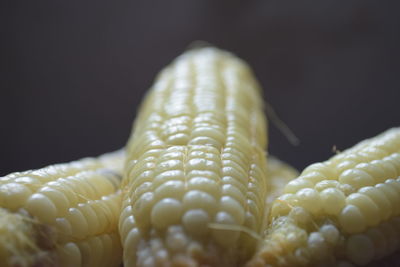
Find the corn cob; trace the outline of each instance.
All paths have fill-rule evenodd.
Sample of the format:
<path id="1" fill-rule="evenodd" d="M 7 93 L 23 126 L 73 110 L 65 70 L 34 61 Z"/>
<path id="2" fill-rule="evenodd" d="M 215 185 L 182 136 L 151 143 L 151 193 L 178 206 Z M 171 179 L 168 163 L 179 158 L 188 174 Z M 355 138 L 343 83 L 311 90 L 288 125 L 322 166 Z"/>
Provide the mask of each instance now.
<path id="1" fill-rule="evenodd" d="M 204 264 L 210 266 L 233 266 L 247 257 L 255 247 L 256 241 L 246 234 L 243 229 L 257 233 L 263 228 L 266 187 L 266 123 L 262 111 L 262 104 L 257 83 L 246 64 L 232 55 L 214 48 L 202 48 L 186 52 L 161 72 L 140 109 L 128 147 L 123 184 L 123 204 L 119 227 L 124 249 L 124 266 L 198 266 Z"/>
<path id="2" fill-rule="evenodd" d="M 281 195 L 273 204 L 271 214 L 271 225 L 267 231 L 265 240 L 247 266 L 339 266 L 364 265 L 394 252 L 399 248 L 400 228 L 400 128 L 394 128 L 378 136 L 362 142 L 350 149 L 338 154 L 327 161 L 311 165 L 304 170 L 299 177 L 288 183 L 285 188 L 285 194 Z"/>
<path id="3" fill-rule="evenodd" d="M 95 158 L 87 158 L 70 163 L 53 165 L 37 170 L 13 173 L 0 178 L 0 266 L 63 266 L 67 267 L 86 266 L 118 266 L 122 260 L 122 250 L 117 230 L 118 218 L 120 210 L 121 196 L 119 190 L 123 159 L 123 152 L 115 152 Z"/>

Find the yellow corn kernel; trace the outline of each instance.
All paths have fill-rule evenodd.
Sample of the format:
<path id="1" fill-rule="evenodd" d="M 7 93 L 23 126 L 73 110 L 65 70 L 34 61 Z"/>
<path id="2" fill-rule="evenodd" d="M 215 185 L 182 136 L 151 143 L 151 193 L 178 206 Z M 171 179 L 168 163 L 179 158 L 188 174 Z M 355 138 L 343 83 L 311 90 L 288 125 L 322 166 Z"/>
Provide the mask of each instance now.
<path id="1" fill-rule="evenodd" d="M 119 266 L 122 260 L 122 250 L 117 228 L 121 197 L 119 189 L 123 162 L 124 158 L 123 152 L 114 152 L 95 158 L 87 158 L 69 163 L 53 165 L 37 170 L 13 173 L 0 178 L 0 266 L 97 266 Z"/>
<path id="2" fill-rule="evenodd" d="M 247 233 L 260 234 L 264 227 L 265 201 L 267 190 L 265 149 L 266 145 L 266 123 L 262 110 L 262 103 L 257 83 L 246 64 L 231 54 L 214 48 L 203 48 L 186 52 L 160 73 L 142 105 L 134 125 L 134 130 L 127 147 L 127 157 L 123 187 L 123 212 L 120 218 L 120 229 L 124 251 L 124 266 L 194 266 L 198 265 L 231 266 L 246 260 L 255 248 L 256 240 Z"/>
<path id="3" fill-rule="evenodd" d="M 284 192 L 291 192 L 281 196 L 273 203 L 270 217 L 272 222 L 267 231 L 265 241 L 260 244 L 258 251 L 247 265 L 252 266 L 266 265 L 270 266 L 307 266 L 335 264 L 341 264 L 346 261 L 356 265 L 364 265 L 391 253 L 400 247 L 399 241 L 400 235 L 399 226 L 400 218 L 400 156 L 400 128 L 393 128 L 376 137 L 364 141 L 322 163 L 314 164 L 304 170 L 300 176 L 288 183 Z M 325 180 L 307 178 L 313 173 L 313 177 L 324 176 Z M 305 179 L 312 184 L 303 187 Z M 306 242 L 303 235 L 308 237 Z M 351 161 L 356 164 L 347 164 Z"/>

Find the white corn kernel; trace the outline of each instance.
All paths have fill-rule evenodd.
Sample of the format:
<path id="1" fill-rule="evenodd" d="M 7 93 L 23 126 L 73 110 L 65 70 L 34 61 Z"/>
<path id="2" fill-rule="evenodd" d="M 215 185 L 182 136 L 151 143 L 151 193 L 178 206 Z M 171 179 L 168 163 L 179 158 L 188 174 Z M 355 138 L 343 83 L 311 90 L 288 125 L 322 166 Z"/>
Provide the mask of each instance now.
<path id="1" fill-rule="evenodd" d="M 338 215 L 346 203 L 345 195 L 338 189 L 336 188 L 325 188 L 320 194 L 321 204 L 323 209 L 325 213 L 332 215 Z"/>
<path id="2" fill-rule="evenodd" d="M 339 221 L 345 232 L 350 233 L 360 233 L 365 231 L 367 226 L 365 217 L 362 214 L 360 210 L 356 206 L 352 205 L 346 205 L 341 212 L 339 216 Z"/>
<path id="3" fill-rule="evenodd" d="M 151 222 L 156 228 L 163 229 L 170 225 L 178 223 L 181 219 L 181 217 L 183 210 L 182 203 L 175 199 L 169 198 L 165 198 L 156 203 L 152 209 L 151 214 Z"/>

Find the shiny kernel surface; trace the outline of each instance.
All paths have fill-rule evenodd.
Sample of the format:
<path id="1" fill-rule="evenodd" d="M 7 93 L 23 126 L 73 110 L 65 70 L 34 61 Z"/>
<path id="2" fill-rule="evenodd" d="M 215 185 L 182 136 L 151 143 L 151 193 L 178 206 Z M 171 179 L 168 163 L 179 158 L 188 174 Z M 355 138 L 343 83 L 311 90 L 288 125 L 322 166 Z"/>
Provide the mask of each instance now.
<path id="1" fill-rule="evenodd" d="M 122 250 L 117 232 L 117 219 L 122 196 L 119 191 L 124 155 L 121 151 L 103 155 L 97 158 L 86 158 L 75 162 L 53 165 L 36 170 L 12 174 L 0 179 L 0 206 L 8 211 L 10 216 L 14 214 L 26 216 L 24 223 L 28 224 L 33 221 L 38 224 L 35 230 L 46 229 L 46 234 L 55 239 L 54 241 L 43 240 L 36 244 L 37 240 L 29 240 L 29 250 L 34 245 L 43 246 L 42 242 L 49 242 L 42 248 L 41 255 L 32 255 L 32 258 L 41 257 L 47 253 L 57 253 L 53 257 L 58 260 L 57 266 L 118 266 L 122 259 Z M 54 251 L 48 249 L 55 247 Z"/>
<path id="2" fill-rule="evenodd" d="M 369 264 L 372 260 L 381 258 L 392 253 L 400 248 L 399 236 L 400 194 L 399 178 L 400 128 L 393 128 L 375 137 L 363 141 L 348 149 L 341 152 L 324 162 L 312 164 L 303 171 L 299 177 L 289 182 L 285 188 L 286 194 L 278 196 L 272 204 L 270 215 L 271 226 L 267 229 L 264 243 L 250 262 L 249 266 L 321 266 L 338 266 L 352 264 L 356 266 L 363 266 Z M 298 208 L 302 209 L 302 214 L 309 214 L 309 219 L 304 221 L 305 216 L 298 216 Z M 300 242 L 305 234 L 309 242 L 305 244 Z M 315 228 L 319 228 L 320 235 L 315 234 Z"/>
<path id="3" fill-rule="evenodd" d="M 266 123 L 262 108 L 262 103 L 257 83 L 247 65 L 231 54 L 214 48 L 203 48 L 186 52 L 161 71 L 143 102 L 138 114 L 128 146 L 126 169 L 127 176 L 123 180 L 124 192 L 123 211 L 129 204 L 135 224 L 120 225 L 126 233 L 129 227 L 142 233 L 141 237 L 130 243 L 126 240 L 123 245 L 130 250 L 125 249 L 124 264 L 129 267 L 156 264 L 162 259 L 168 264 L 179 266 L 199 261 L 218 263 L 222 266 L 231 266 L 250 255 L 240 255 L 236 252 L 248 247 L 255 247 L 255 240 L 250 239 L 238 230 L 228 231 L 223 228 L 239 229 L 245 226 L 251 231 L 259 234 L 264 224 L 265 203 L 268 187 L 266 176 L 266 156 L 264 151 L 267 144 Z M 182 240 L 176 245 L 172 245 L 171 240 Z M 227 254 L 221 254 L 226 249 L 231 252 Z M 181 227 L 179 231 L 171 231 L 177 227 Z M 215 256 L 220 254 L 225 256 L 220 258 Z M 178 245 L 184 241 L 186 245 Z"/>

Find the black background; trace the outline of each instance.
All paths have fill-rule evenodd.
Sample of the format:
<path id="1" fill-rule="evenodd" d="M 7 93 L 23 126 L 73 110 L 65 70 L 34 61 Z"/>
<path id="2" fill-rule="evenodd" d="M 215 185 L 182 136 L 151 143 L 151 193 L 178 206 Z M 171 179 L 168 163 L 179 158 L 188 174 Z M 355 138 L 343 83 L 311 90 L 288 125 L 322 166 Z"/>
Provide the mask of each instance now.
<path id="1" fill-rule="evenodd" d="M 208 1 L 204 0 L 166 1 L 62 1 L 58 0 L 38 1 L 7 1 L 0 3 L 1 56 L 0 89 L 0 174 L 44 166 L 52 163 L 68 161 L 117 149 L 123 146 L 128 138 L 137 107 L 157 72 L 196 40 L 203 40 L 233 52 L 249 62 L 264 88 L 264 97 L 301 140 L 300 146 L 292 146 L 274 126 L 270 125 L 270 151 L 300 169 L 313 162 L 324 160 L 331 156 L 334 145 L 340 150 L 350 146 L 358 141 L 400 124 L 399 103 L 400 93 L 399 64 L 400 30 L 399 5 L 394 1 L 350 0 L 320 0 Z"/>

